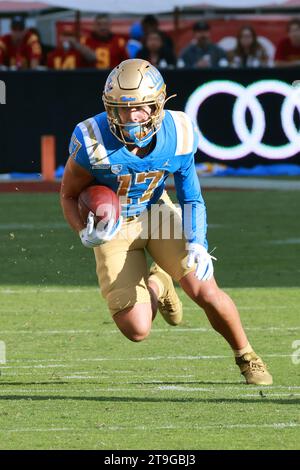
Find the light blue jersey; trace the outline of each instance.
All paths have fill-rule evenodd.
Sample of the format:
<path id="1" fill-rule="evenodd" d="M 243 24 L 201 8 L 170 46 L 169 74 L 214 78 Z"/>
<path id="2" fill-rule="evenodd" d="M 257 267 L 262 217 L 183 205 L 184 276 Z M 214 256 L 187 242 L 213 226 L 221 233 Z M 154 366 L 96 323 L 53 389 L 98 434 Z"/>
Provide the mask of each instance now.
<path id="1" fill-rule="evenodd" d="M 194 155 L 196 151 L 198 139 L 190 118 L 183 112 L 166 110 L 160 130 L 156 133 L 156 144 L 152 152 L 142 158 L 133 154 L 111 133 L 105 111 L 78 124 L 73 133 L 69 147 L 70 157 L 94 176 L 97 183 L 110 187 L 121 199 L 123 216 L 127 217 L 139 214 L 158 201 L 165 187 L 165 181 L 170 174 L 174 174 L 175 186 L 178 200 L 183 211 L 183 222 L 185 234 L 188 241 L 203 244 L 207 249 L 206 234 L 207 227 L 206 220 L 206 211 L 194 163 Z"/>

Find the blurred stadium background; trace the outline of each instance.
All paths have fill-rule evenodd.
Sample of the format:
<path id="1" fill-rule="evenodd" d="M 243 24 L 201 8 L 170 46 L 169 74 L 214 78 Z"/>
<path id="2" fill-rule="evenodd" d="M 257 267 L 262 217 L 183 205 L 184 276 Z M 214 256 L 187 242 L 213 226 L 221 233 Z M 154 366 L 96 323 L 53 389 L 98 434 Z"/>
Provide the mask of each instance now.
<path id="1" fill-rule="evenodd" d="M 0 299 L 0 413 L 1 419 L 0 448 L 10 449 L 299 449 L 300 355 L 299 297 L 300 274 L 299 225 L 300 155 L 300 55 L 285 65 L 276 63 L 276 51 L 279 41 L 286 36 L 289 22 L 300 17 L 300 0 L 260 0 L 152 1 L 147 5 L 139 1 L 48 1 L 44 2 L 0 1 L 0 37 L 10 33 L 11 20 L 17 16 L 24 18 L 26 28 L 39 33 L 44 59 L 32 70 L 3 62 L 0 66 Z M 169 104 L 170 108 L 188 112 L 198 125 L 200 137 L 196 163 L 208 210 L 210 247 L 217 246 L 216 277 L 237 303 L 251 341 L 269 364 L 274 376 L 274 385 L 261 390 L 243 385 L 225 343 L 211 329 L 207 321 L 180 292 L 185 308 L 185 321 L 179 329 L 169 329 L 159 318 L 155 322 L 152 335 L 145 343 L 136 345 L 126 342 L 115 329 L 97 288 L 92 254 L 82 247 L 63 219 L 59 205 L 58 192 L 72 130 L 78 122 L 103 110 L 101 92 L 108 73 L 108 68 L 62 66 L 60 70 L 48 70 L 46 57 L 66 35 L 89 36 L 96 13 L 109 13 L 113 32 L 129 41 L 132 26 L 150 14 L 158 17 L 160 30 L 173 40 L 176 64 L 161 67 L 169 94 L 178 94 Z M 193 38 L 193 25 L 200 22 L 210 24 L 211 39 L 227 52 L 234 49 L 239 28 L 251 24 L 268 54 L 268 63 L 248 67 L 236 66 L 228 61 L 215 67 L 186 67 L 180 62 L 181 52 Z"/>

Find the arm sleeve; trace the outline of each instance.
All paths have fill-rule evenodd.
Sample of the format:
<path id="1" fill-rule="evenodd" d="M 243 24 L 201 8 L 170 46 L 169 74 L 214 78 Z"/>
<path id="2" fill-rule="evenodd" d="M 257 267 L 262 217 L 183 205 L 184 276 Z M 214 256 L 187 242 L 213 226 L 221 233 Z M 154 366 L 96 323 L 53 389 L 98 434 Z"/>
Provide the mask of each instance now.
<path id="1" fill-rule="evenodd" d="M 194 132 L 194 148 L 192 154 L 181 156 L 182 160 L 181 166 L 174 174 L 174 181 L 178 200 L 182 210 L 183 229 L 188 242 L 199 243 L 207 248 L 206 234 L 207 230 L 206 213 L 206 207 L 201 192 L 199 180 L 196 171 L 194 160 L 194 154 L 197 148 L 197 137 Z"/>
<path id="2" fill-rule="evenodd" d="M 69 147 L 69 156 L 77 163 L 81 166 L 88 171 L 91 171 L 91 167 L 89 159 L 85 145 L 82 133 L 78 125 L 74 129 L 70 142 Z"/>

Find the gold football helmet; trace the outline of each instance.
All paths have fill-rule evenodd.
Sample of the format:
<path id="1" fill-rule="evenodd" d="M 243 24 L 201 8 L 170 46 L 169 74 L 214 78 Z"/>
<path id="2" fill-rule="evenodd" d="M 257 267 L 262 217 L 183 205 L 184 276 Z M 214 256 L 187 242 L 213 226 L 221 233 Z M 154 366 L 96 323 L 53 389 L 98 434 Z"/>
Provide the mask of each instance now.
<path id="1" fill-rule="evenodd" d="M 116 136 L 116 138 L 125 144 L 135 144 L 141 147 L 147 145 L 154 134 L 160 129 L 164 114 L 163 108 L 166 100 L 166 86 L 160 72 L 152 65 L 148 61 L 140 59 L 130 59 L 122 62 L 112 70 L 106 81 L 103 94 L 103 99 L 111 132 Z M 130 107 L 139 108 L 147 105 L 151 107 L 151 111 L 147 120 L 143 122 L 134 122 L 122 123 L 119 112 L 119 108 Z"/>

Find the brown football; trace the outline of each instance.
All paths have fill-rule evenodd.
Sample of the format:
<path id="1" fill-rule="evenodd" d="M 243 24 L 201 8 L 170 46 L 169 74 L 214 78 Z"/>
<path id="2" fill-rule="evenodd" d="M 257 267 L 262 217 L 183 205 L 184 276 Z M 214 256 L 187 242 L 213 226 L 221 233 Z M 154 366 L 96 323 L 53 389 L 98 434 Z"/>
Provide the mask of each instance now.
<path id="1" fill-rule="evenodd" d="M 101 185 L 94 185 L 88 187 L 81 192 L 78 199 L 78 207 L 81 218 L 84 223 L 86 223 L 88 215 L 91 210 L 95 216 L 95 224 L 104 219 L 108 221 L 113 218 L 117 222 L 120 216 L 121 212 L 121 207 L 119 199 L 115 192 L 108 187 Z"/>

